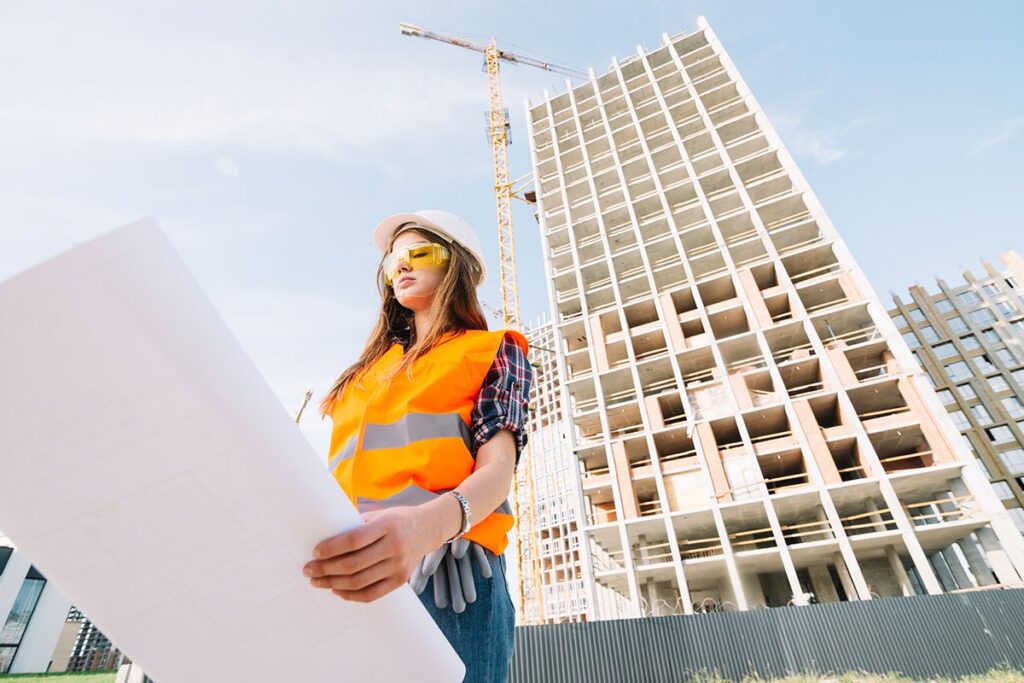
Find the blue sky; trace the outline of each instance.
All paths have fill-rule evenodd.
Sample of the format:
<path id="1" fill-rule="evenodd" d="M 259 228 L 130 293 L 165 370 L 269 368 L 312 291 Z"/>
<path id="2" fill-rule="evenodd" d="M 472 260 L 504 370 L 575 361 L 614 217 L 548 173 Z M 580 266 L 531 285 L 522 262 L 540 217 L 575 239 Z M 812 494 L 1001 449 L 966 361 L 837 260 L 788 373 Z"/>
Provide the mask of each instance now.
<path id="1" fill-rule="evenodd" d="M 447 3 L 429 8 L 418 3 L 232 2 L 213 0 L 203 3 L 5 2 L 0 12 L 0 279 L 115 226 L 149 215 L 157 218 L 290 412 L 310 385 L 319 395 L 360 350 L 378 311 L 373 277 L 377 256 L 368 235 L 378 218 L 397 211 L 439 207 L 461 214 L 478 228 L 496 274 L 496 242 L 490 157 L 484 129 L 485 79 L 477 53 L 398 34 L 400 20 L 482 41 L 495 34 L 504 48 L 601 73 L 613 57 L 629 56 L 639 43 L 655 49 L 662 34 L 695 31 L 697 15 L 706 15 L 880 295 L 941 273 L 953 280 L 958 270 L 1009 247 L 1023 249 L 1020 161 L 1024 147 L 1024 96 L 1020 87 L 1022 3 L 761 2 Z M 530 170 L 523 102 L 563 88 L 560 76 L 521 66 L 505 66 L 503 76 L 515 141 L 509 151 L 513 177 Z M 531 321 L 547 309 L 539 233 L 530 209 L 515 206 L 523 316 Z M 328 425 L 309 415 L 301 427 L 319 453 L 327 449 Z M 497 277 L 481 292 L 486 303 L 498 307 Z"/>

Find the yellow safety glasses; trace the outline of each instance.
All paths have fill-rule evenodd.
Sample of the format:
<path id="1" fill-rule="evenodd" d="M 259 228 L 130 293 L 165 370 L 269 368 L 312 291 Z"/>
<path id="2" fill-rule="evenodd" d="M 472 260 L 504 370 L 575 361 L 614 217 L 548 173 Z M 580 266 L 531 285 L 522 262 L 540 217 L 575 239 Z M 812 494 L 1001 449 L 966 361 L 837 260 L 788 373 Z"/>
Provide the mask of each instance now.
<path id="1" fill-rule="evenodd" d="M 404 260 L 411 269 L 420 269 L 432 266 L 442 265 L 450 261 L 450 251 L 445 245 L 428 242 L 421 242 L 406 245 L 392 251 L 385 257 L 383 265 L 383 276 L 386 284 L 391 286 L 398 276 L 398 264 Z"/>

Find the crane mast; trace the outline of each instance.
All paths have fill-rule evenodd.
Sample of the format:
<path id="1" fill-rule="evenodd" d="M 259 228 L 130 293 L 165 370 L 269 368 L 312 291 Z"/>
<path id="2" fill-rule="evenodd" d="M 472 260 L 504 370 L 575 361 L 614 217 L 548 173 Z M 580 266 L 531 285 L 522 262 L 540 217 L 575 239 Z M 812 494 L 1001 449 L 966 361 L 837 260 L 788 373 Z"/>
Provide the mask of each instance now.
<path id="1" fill-rule="evenodd" d="M 500 80 L 500 60 L 522 64 L 579 78 L 586 77 L 583 73 L 536 59 L 514 54 L 497 48 L 495 39 L 491 38 L 487 45 L 482 45 L 454 36 L 441 35 L 404 22 L 399 25 L 402 34 L 435 40 L 482 53 L 488 80 L 488 135 L 492 150 L 498 235 L 500 281 L 504 326 L 521 331 L 521 325 L 511 203 L 513 197 L 523 198 L 512 188 L 523 179 L 510 182 L 506 147 L 510 144 L 508 114 L 504 106 Z M 528 443 L 520 459 L 525 462 L 524 485 L 529 499 L 525 512 L 519 509 L 520 489 L 518 477 L 513 477 L 512 507 L 516 523 L 522 528 L 513 535 L 520 580 L 516 590 L 518 612 L 526 622 L 525 601 L 523 577 L 527 575 L 520 537 L 527 536 L 530 551 L 529 568 L 538 611 L 538 622 L 544 622 L 544 609 L 535 513 L 536 505 L 532 463 Z"/>

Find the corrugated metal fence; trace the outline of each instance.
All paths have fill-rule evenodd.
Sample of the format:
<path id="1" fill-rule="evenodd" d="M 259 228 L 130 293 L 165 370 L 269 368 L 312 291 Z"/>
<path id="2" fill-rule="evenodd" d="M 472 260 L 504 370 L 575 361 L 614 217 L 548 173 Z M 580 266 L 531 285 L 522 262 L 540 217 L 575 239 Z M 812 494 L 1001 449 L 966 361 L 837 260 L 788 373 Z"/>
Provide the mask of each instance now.
<path id="1" fill-rule="evenodd" d="M 896 672 L 910 677 L 959 676 L 981 673 L 1003 664 L 1024 671 L 1024 589 L 892 598 L 722 613 L 527 627 L 517 627 L 511 679 L 514 683 L 602 683 L 683 681 L 700 674 L 739 680 L 745 676 L 778 677 L 799 673 Z"/>

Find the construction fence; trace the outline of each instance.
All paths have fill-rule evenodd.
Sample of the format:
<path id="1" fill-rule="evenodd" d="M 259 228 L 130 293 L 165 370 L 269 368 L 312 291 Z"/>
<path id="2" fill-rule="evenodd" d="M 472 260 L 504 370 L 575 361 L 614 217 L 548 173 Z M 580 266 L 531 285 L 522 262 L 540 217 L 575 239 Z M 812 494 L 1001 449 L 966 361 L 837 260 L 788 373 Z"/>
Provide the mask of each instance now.
<path id="1" fill-rule="evenodd" d="M 514 683 L 567 683 L 579 681 L 598 683 L 685 681 L 700 675 L 740 680 L 746 676 L 768 678 L 804 673 L 828 674 L 858 671 L 876 674 L 899 673 L 913 678 L 956 677 L 983 673 L 1001 665 L 1024 671 L 1024 588 L 890 598 L 742 611 L 522 627 L 517 628 L 511 679 Z"/>

